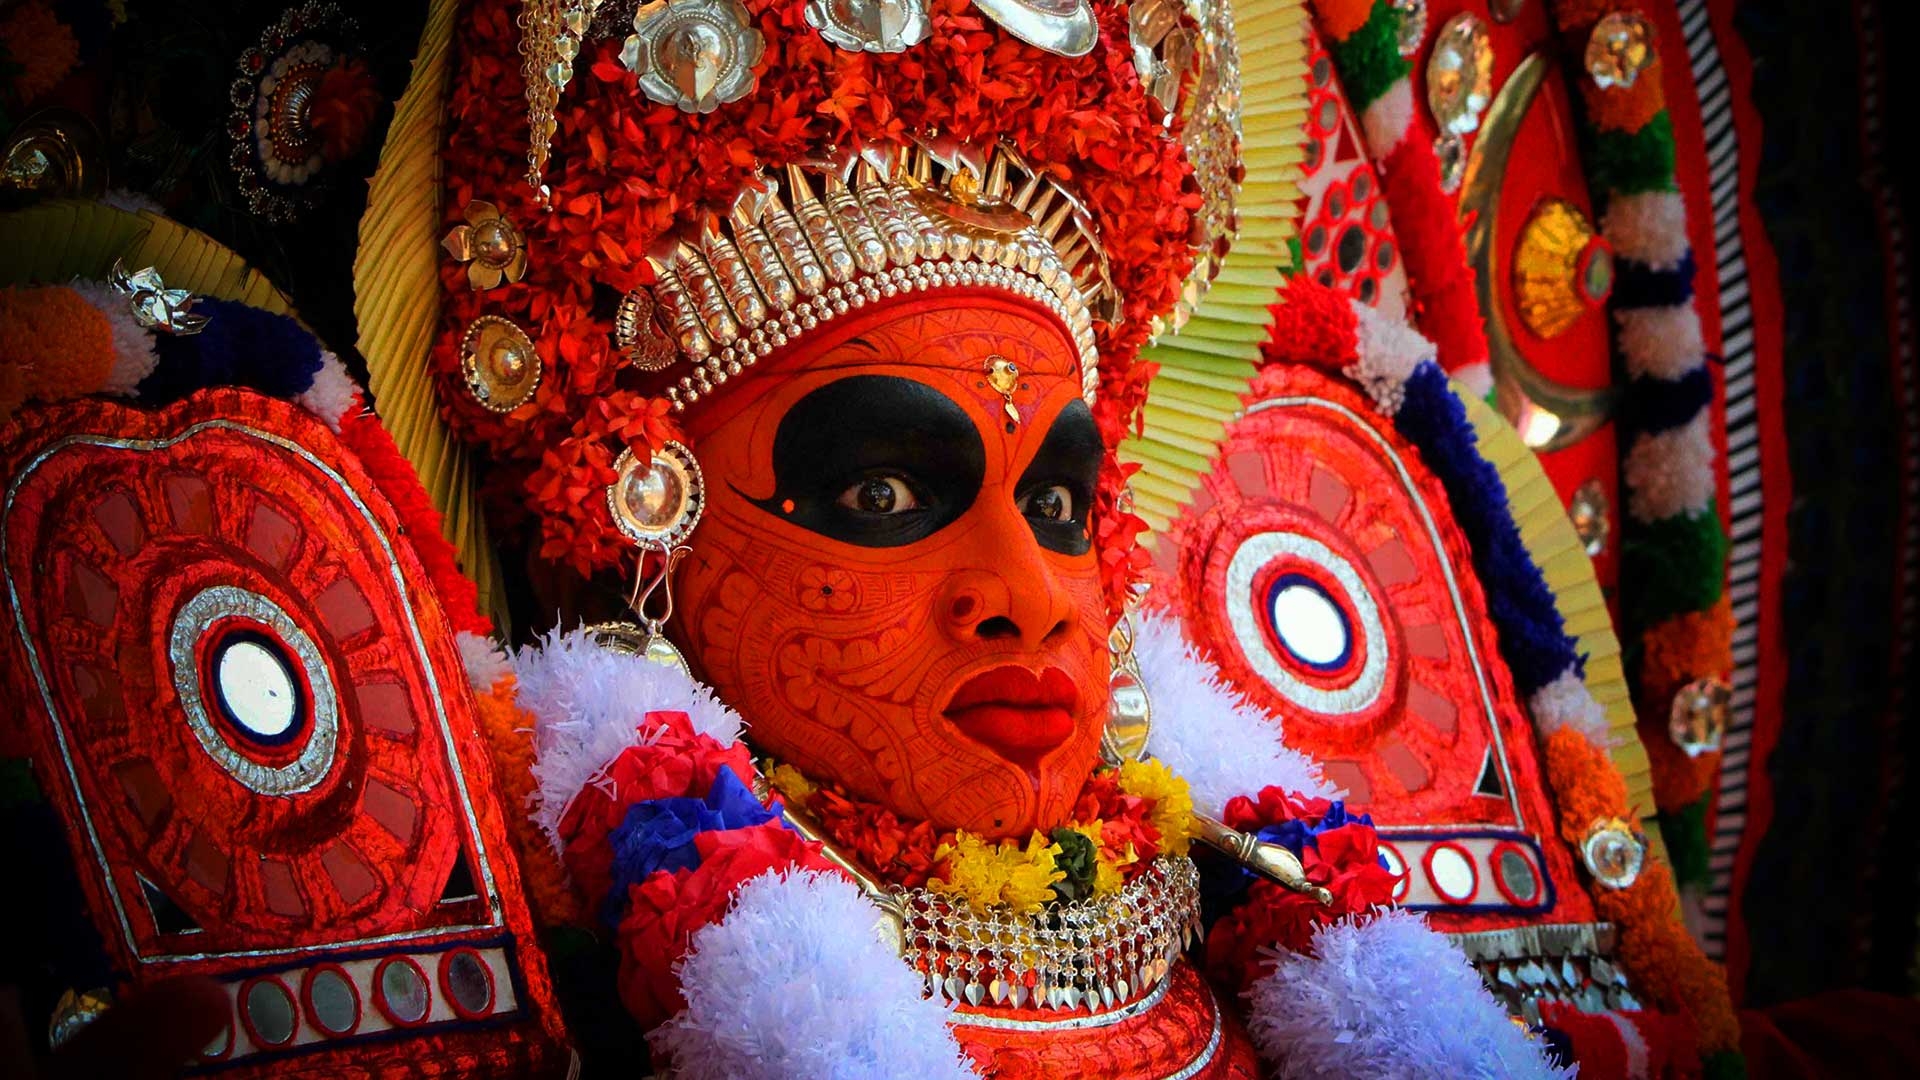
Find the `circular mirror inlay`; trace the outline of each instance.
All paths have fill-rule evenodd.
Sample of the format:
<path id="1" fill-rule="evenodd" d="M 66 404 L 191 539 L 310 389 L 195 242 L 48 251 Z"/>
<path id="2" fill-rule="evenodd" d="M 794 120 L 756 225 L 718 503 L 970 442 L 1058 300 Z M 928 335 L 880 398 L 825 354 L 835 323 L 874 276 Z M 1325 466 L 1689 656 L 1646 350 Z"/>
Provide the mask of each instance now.
<path id="1" fill-rule="evenodd" d="M 292 732 L 300 710 L 300 691 L 288 663 L 267 643 L 248 635 L 233 635 L 216 647 L 213 665 L 215 688 L 227 716 L 246 734 L 266 743 L 281 742 Z"/>
<path id="2" fill-rule="evenodd" d="M 241 1004 L 248 1031 L 261 1046 L 275 1047 L 283 1045 L 292 1039 L 296 1026 L 296 1009 L 292 996 L 285 986 L 274 978 L 256 980 L 247 986 L 241 997 Z"/>
<path id="3" fill-rule="evenodd" d="M 1338 667 L 1351 656 L 1351 631 L 1345 614 L 1319 584 L 1304 576 L 1289 574 L 1277 579 L 1271 591 L 1270 608 L 1274 630 L 1281 643 L 1294 658 L 1309 667 L 1323 669 Z"/>
<path id="4" fill-rule="evenodd" d="M 1532 864 L 1521 850 L 1511 845 L 1503 845 L 1496 850 L 1495 865 L 1498 882 L 1505 897 L 1516 905 L 1531 905 L 1539 900 L 1540 882 Z"/>
<path id="5" fill-rule="evenodd" d="M 488 1015 L 492 1010 L 495 992 L 492 973 L 484 961 L 470 949 L 460 949 L 449 953 L 443 962 L 442 977 L 443 988 L 454 1007 L 462 1016 L 470 1018 Z"/>
<path id="6" fill-rule="evenodd" d="M 390 1022 L 403 1026 L 417 1025 L 426 1019 L 431 1005 L 430 988 L 427 980 L 417 964 L 405 957 L 391 957 L 382 961 L 376 970 L 375 980 L 377 1004 Z"/>
<path id="7" fill-rule="evenodd" d="M 327 664 L 313 640 L 285 610 L 262 594 L 230 585 L 214 585 L 193 595 L 175 611 L 167 641 L 174 682 L 185 720 L 203 749 L 218 765 L 251 791 L 276 796 L 300 794 L 318 785 L 334 762 L 338 731 L 337 701 Z M 286 746 L 305 738 L 293 760 L 261 759 L 250 751 L 262 746 Z"/>
<path id="8" fill-rule="evenodd" d="M 1430 883 L 1441 898 L 1451 903 L 1462 904 L 1472 900 L 1477 890 L 1477 872 L 1469 855 L 1456 844 L 1441 842 L 1430 848 L 1426 858 L 1426 870 Z"/>
<path id="9" fill-rule="evenodd" d="M 313 969 L 307 976 L 305 992 L 310 1020 L 316 1028 L 331 1036 L 338 1036 L 350 1033 L 357 1027 L 360 1017 L 360 1003 L 358 991 L 352 982 L 339 968 L 332 966 Z"/>

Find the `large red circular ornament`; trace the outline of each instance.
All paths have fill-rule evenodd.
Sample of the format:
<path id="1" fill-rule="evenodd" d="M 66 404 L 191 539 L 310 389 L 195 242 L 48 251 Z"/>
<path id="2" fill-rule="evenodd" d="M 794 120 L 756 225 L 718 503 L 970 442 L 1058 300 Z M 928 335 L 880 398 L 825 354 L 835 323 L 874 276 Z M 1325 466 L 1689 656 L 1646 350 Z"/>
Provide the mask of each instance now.
<path id="1" fill-rule="evenodd" d="M 1539 825 L 1513 784 L 1514 739 L 1527 727 L 1503 665 L 1464 538 L 1454 524 L 1444 489 L 1372 405 L 1343 381 L 1309 368 L 1268 369 L 1245 416 L 1230 428 L 1192 509 L 1168 537 L 1177 596 L 1194 640 L 1206 643 L 1230 682 L 1283 720 L 1289 743 L 1324 761 L 1326 776 L 1381 824 Z"/>
<path id="2" fill-rule="evenodd" d="M 0 523 L 1 570 L 16 617 L 17 688 L 32 704 L 53 784 L 77 804 L 69 815 L 84 836 L 75 853 L 113 928 L 135 956 L 171 956 L 290 950 L 421 932 L 486 918 L 485 902 L 440 903 L 464 849 L 475 880 L 486 880 L 461 767 L 450 745 L 450 710 L 466 707 L 450 632 L 386 502 L 323 426 L 293 405 L 224 391 L 155 414 L 95 403 L 47 416 L 47 430 L 65 438 L 23 436 L 3 463 L 11 482 Z"/>

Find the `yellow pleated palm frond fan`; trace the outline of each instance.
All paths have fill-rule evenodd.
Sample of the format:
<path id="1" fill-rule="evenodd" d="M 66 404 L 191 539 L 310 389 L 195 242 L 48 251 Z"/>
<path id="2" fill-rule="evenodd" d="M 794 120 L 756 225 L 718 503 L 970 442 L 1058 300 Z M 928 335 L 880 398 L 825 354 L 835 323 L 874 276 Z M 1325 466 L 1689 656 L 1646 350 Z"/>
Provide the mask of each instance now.
<path id="1" fill-rule="evenodd" d="M 1635 716 L 1610 613 L 1593 569 L 1593 563 L 1536 455 L 1497 411 L 1457 384 L 1452 387 L 1463 403 L 1478 439 L 1480 454 L 1498 470 L 1505 485 L 1511 514 L 1525 545 L 1552 592 L 1568 633 L 1576 638 L 1578 651 L 1586 656 L 1586 683 L 1593 697 L 1606 710 L 1610 732 L 1610 755 L 1627 784 L 1630 805 L 1642 819 L 1654 813 L 1650 764 L 1635 730 Z"/>
<path id="2" fill-rule="evenodd" d="M 443 533 L 456 549 L 462 568 L 479 586 L 480 608 L 505 628 L 499 570 L 478 505 L 469 451 L 443 423 L 426 363 L 440 315 L 441 149 L 444 142 L 456 0 L 434 0 L 430 7 L 407 89 L 398 101 L 363 214 L 354 269 L 358 347 L 369 368 L 369 388 L 379 414 L 401 453 L 412 463 L 443 521 Z"/>
<path id="3" fill-rule="evenodd" d="M 9 254 L 0 264 L 0 285 L 63 283 L 74 279 L 105 280 L 117 260 L 130 270 L 155 267 L 169 288 L 181 288 L 201 296 L 238 302 L 278 314 L 295 315 L 291 302 L 262 274 L 250 266 L 243 258 L 206 234 L 154 213 L 131 211 L 89 200 L 56 200 L 0 215 L 0 250 Z"/>
<path id="4" fill-rule="evenodd" d="M 1142 466 L 1132 480 L 1137 511 L 1153 530 L 1143 539 L 1150 546 L 1190 499 L 1254 373 L 1276 291 L 1290 262 L 1289 243 L 1297 234 L 1306 137 L 1308 8 L 1305 0 L 1183 0 L 1200 27 L 1202 76 L 1193 83 L 1213 99 L 1194 102 L 1191 111 L 1237 112 L 1244 180 L 1230 196 L 1238 227 L 1225 254 L 1203 253 L 1201 273 L 1191 280 L 1174 324 L 1141 354 L 1160 366 L 1145 405 L 1143 433 L 1121 445 L 1120 458 Z M 1217 209 L 1211 174 L 1218 174 L 1219 147 L 1207 145 L 1212 136 L 1189 119 L 1185 134 L 1209 203 L 1202 220 Z M 1231 67 L 1209 76 L 1204 65 Z M 1218 268 L 1209 285 L 1204 271 Z"/>

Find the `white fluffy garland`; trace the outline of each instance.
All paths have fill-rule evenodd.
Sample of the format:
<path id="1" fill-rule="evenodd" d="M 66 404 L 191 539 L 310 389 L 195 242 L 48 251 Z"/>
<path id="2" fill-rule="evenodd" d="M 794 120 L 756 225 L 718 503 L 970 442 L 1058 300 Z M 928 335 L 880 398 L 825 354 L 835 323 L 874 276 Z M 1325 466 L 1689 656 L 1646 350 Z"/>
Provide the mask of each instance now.
<path id="1" fill-rule="evenodd" d="M 1510 1019 L 1457 948 L 1413 913 L 1393 910 L 1358 924 L 1346 920 L 1316 930 L 1309 953 L 1281 955 L 1274 969 L 1248 990 L 1248 1030 L 1263 1058 L 1282 1080 L 1404 1080 L 1415 1077 L 1478 1078 L 1572 1078 L 1573 1070 L 1553 1067 L 1544 1056 L 1544 1047 Z"/>
<path id="2" fill-rule="evenodd" d="M 738 715 L 717 700 L 710 689 L 682 671 L 600 646 L 584 629 L 551 632 L 536 646 L 522 648 L 514 655 L 518 705 L 533 715 L 536 758 L 532 770 L 537 786 L 532 799 L 531 816 L 559 849 L 558 826 L 569 802 L 625 748 L 646 743 L 652 734 L 639 731 L 648 711 L 687 712 L 693 729 L 727 745 L 741 737 L 742 723 Z"/>
<path id="3" fill-rule="evenodd" d="M 1134 650 L 1154 713 L 1147 751 L 1188 782 L 1197 812 L 1218 818 L 1226 802 L 1238 795 L 1253 796 L 1269 784 L 1321 798 L 1337 794 L 1320 776 L 1318 764 L 1283 744 L 1280 723 L 1228 687 L 1213 664 L 1201 658 L 1185 639 L 1179 621 L 1163 613 L 1143 613 L 1137 617 Z"/>
<path id="4" fill-rule="evenodd" d="M 725 917 L 693 933 L 690 950 L 677 969 L 687 1007 L 647 1036 L 654 1049 L 674 1062 L 672 1075 L 690 1080 L 782 1080 L 789 1077 L 876 1078 L 910 1077 L 916 1080 L 974 1077 L 948 1025 L 946 1009 L 921 996 L 920 979 L 873 933 L 878 912 L 838 874 L 814 872 L 768 873 L 741 885 Z"/>

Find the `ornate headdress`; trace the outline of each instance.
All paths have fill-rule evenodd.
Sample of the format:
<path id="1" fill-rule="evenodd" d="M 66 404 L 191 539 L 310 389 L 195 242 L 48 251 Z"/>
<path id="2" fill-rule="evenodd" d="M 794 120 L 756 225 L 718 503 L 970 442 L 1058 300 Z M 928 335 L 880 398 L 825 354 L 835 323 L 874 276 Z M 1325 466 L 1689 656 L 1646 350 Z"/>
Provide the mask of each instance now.
<path id="1" fill-rule="evenodd" d="M 416 251 L 418 225 L 398 212 L 415 159 L 443 158 L 449 198 L 437 226 L 440 311 L 420 297 L 404 311 L 360 312 L 373 385 L 404 449 L 457 496 L 465 453 L 418 414 L 428 388 L 402 369 L 432 326 L 432 376 L 442 412 L 458 440 L 483 447 L 494 465 L 486 489 L 540 520 L 541 553 L 588 573 L 617 566 L 632 550 L 592 492 L 615 481 L 614 461 L 680 439 L 675 413 L 840 313 L 930 289 L 984 290 L 1021 299 L 1057 319 L 1074 343 L 1103 437 L 1117 446 L 1138 410 L 1151 367 L 1134 362 L 1142 344 L 1187 313 L 1218 266 L 1230 237 L 1239 182 L 1236 79 L 1226 14 L 1209 4 L 1060 4 L 911 0 L 872 4 L 787 0 L 683 0 L 646 4 L 481 1 L 444 16 L 453 48 L 424 55 L 452 71 L 445 91 L 418 76 L 398 112 L 363 234 L 362 253 Z M 418 262 L 362 256 L 360 295 L 418 295 L 431 282 Z M 1100 496 L 1110 506 L 1123 486 L 1120 466 L 1110 462 Z M 1253 15 L 1297 24 L 1296 4 Z"/>

